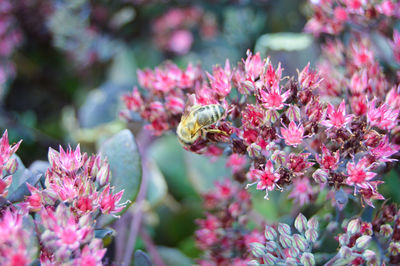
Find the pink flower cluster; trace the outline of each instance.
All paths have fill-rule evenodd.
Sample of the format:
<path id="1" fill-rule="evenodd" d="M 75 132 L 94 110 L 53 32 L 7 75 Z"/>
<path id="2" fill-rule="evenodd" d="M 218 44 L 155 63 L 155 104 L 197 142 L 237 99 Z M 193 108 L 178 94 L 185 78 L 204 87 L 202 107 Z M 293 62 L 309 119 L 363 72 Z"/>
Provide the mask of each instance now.
<path id="1" fill-rule="evenodd" d="M 102 214 L 110 214 L 115 216 L 127 206 L 127 202 L 120 203 L 123 191 L 115 193 L 110 185 L 111 175 L 110 168 L 106 160 L 101 159 L 100 155 L 89 156 L 85 153 L 81 153 L 79 144 L 75 150 L 69 148 L 65 151 L 61 146 L 59 152 L 50 148 L 48 156 L 50 165 L 45 174 L 43 181 L 34 186 L 26 183 L 31 194 L 22 201 L 6 209 L 3 201 L 0 206 L 0 265 L 28 265 L 35 254 L 28 244 L 36 237 L 40 247 L 40 261 L 42 265 L 68 264 L 75 265 L 102 265 L 101 261 L 105 253 L 101 239 L 94 239 L 94 228 L 97 217 Z M 7 196 L 9 187 L 12 180 L 11 173 L 15 172 L 17 165 L 16 159 L 11 157 L 19 147 L 20 142 L 13 146 L 9 145 L 7 131 L 5 131 L 0 141 L 0 168 L 3 175 L 0 180 L 1 197 Z M 22 226 L 22 220 L 29 220 L 29 214 L 37 213 L 37 219 L 31 220 L 32 228 L 28 229 L 26 225 Z M 30 232 L 35 229 L 36 234 Z"/>
<path id="2" fill-rule="evenodd" d="M 197 68 L 193 79 L 184 86 L 180 84 L 182 75 L 193 68 L 189 65 L 187 71 L 179 70 L 175 65 L 169 64 L 164 67 L 138 72 L 140 84 L 145 90 L 142 94 L 136 87 L 132 94 L 125 96 L 124 100 L 129 111 L 139 112 L 142 117 L 151 123 L 145 126 L 158 135 L 169 129 L 175 129 L 183 110 L 193 104 L 203 105 L 212 104 L 221 104 L 228 114 L 212 127 L 217 128 L 223 133 L 208 133 L 205 138 L 200 138 L 192 145 L 186 149 L 211 156 L 218 156 L 229 150 L 232 154 L 232 167 L 236 163 L 240 165 L 235 171 L 246 169 L 249 186 L 255 184 L 257 189 L 267 192 L 276 189 L 283 190 L 287 185 L 293 192 L 289 195 L 302 205 L 315 199 L 319 190 L 330 186 L 337 189 L 343 186 L 353 187 L 354 191 L 361 196 L 362 201 L 373 207 L 372 199 L 383 199 L 377 188 L 382 181 L 377 180 L 379 174 L 373 171 L 380 165 L 395 160 L 391 157 L 400 150 L 399 142 L 396 136 L 400 133 L 399 118 L 400 106 L 396 100 L 400 97 L 399 84 L 388 80 L 367 42 L 351 42 L 351 49 L 345 59 L 343 47 L 339 42 L 328 43 L 325 49 L 326 56 L 333 56 L 335 60 L 325 60 L 324 64 L 334 70 L 332 75 L 325 66 L 321 72 L 311 70 L 309 64 L 299 71 L 297 79 L 293 77 L 283 82 L 281 65 L 274 66 L 269 59 L 262 60 L 259 54 L 248 53 L 246 58 L 232 69 L 228 61 L 222 66 L 214 67 L 213 72 L 204 74 Z M 340 67 L 344 67 L 346 72 L 335 73 Z M 171 97 L 179 97 L 172 104 Z M 249 160 L 238 159 L 246 156 Z M 129 113 L 125 111 L 125 117 L 129 117 Z M 182 104 L 188 99 L 186 106 Z M 322 187 L 316 186 L 319 182 Z"/>
<path id="3" fill-rule="evenodd" d="M 194 39 L 192 31 L 195 27 L 199 31 L 202 38 L 208 39 L 214 37 L 217 33 L 217 29 L 216 18 L 211 14 L 204 12 L 200 7 L 188 7 L 184 8 L 174 8 L 169 10 L 155 20 L 152 25 L 154 36 L 154 43 L 163 51 L 179 55 L 187 54 L 191 49 Z"/>
<path id="4" fill-rule="evenodd" d="M 197 246 L 205 252 L 204 255 L 198 263 L 205 266 L 212 265 L 247 265 L 247 262 L 254 258 L 248 251 L 248 247 L 251 243 L 258 242 L 265 242 L 265 237 L 255 230 L 252 231 L 247 228 L 248 219 L 247 215 L 251 208 L 250 194 L 244 189 L 239 187 L 237 183 L 234 183 L 226 178 L 224 181 L 217 183 L 214 190 L 204 194 L 204 206 L 207 211 L 206 218 L 197 220 L 199 227 L 195 234 Z"/>
<path id="5" fill-rule="evenodd" d="M 14 266 L 21 265 L 21 266 L 28 265 L 32 262 L 35 254 L 36 250 L 30 247 L 30 243 L 32 240 L 32 232 L 29 232 L 26 227 L 23 223 L 24 216 L 16 210 L 12 209 L 5 209 L 0 215 L 0 265 L 10 265 Z"/>
<path id="6" fill-rule="evenodd" d="M 185 93 L 194 93 L 194 90 L 200 86 L 199 81 L 202 80 L 200 68 L 189 65 L 186 70 L 182 70 L 172 63 L 167 63 L 163 66 L 157 68 L 153 71 L 149 69 L 137 72 L 140 86 L 146 90 L 143 94 L 136 86 L 130 95 L 126 95 L 122 98 L 128 110 L 122 112 L 122 116 L 128 119 L 131 117 L 130 111 L 139 113 L 141 117 L 150 123 L 144 127 L 150 130 L 156 135 L 160 135 L 168 130 L 175 128 L 179 122 L 185 106 Z"/>
<path id="7" fill-rule="evenodd" d="M 320 35 L 322 33 L 337 35 L 344 31 L 346 25 L 356 26 L 367 29 L 369 26 L 375 28 L 384 28 L 395 19 L 400 17 L 399 7 L 400 5 L 399 1 L 385 0 L 381 1 L 349 0 L 341 0 L 337 1 L 329 0 L 318 0 L 314 1 L 310 1 L 315 13 L 313 17 L 308 21 L 305 29 L 316 35 Z"/>
<path id="8" fill-rule="evenodd" d="M 6 0 L 0 0 L 0 91 L 1 93 L 2 84 L 5 83 L 8 78 L 13 76 L 15 71 L 14 66 L 10 60 L 10 57 L 14 51 L 17 46 L 21 43 L 22 39 L 22 34 L 18 27 L 16 20 L 12 13 L 13 6 L 12 1 Z"/>
<path id="9" fill-rule="evenodd" d="M 123 192 L 123 190 L 113 195 L 113 190 L 110 186 L 110 181 L 111 175 L 108 163 L 101 159 L 100 155 L 95 155 L 88 157 L 86 153 L 81 154 L 79 144 L 75 150 L 69 148 L 65 152 L 61 146 L 59 152 L 49 148 L 49 160 L 50 166 L 45 175 L 45 182 L 46 188 L 41 189 L 28 185 L 31 195 L 26 198 L 26 208 L 30 211 L 34 212 L 39 211 L 48 206 L 54 206 L 59 201 L 69 205 L 72 212 L 78 217 L 87 214 L 94 214 L 97 210 L 104 214 L 116 214 L 126 207 L 127 202 L 120 203 Z"/>
<path id="10" fill-rule="evenodd" d="M 16 171 L 18 164 L 16 158 L 11 158 L 16 151 L 19 147 L 21 140 L 16 144 L 12 146 L 9 143 L 7 129 L 3 134 L 3 135 L 0 139 L 0 197 L 7 197 L 8 193 L 8 189 L 12 182 L 12 174 Z"/>

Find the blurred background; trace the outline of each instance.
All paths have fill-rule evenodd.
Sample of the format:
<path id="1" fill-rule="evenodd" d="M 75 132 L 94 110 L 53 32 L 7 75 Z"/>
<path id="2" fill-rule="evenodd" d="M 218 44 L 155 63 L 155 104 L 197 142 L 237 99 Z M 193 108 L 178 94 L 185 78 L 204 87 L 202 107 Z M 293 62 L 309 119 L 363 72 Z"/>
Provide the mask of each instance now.
<path id="1" fill-rule="evenodd" d="M 223 64 L 227 57 L 233 65 L 245 56 L 246 50 L 258 51 L 264 56 L 271 56 L 273 63 L 283 62 L 284 76 L 295 74 L 297 68 L 303 68 L 309 61 L 313 62 L 319 56 L 313 38 L 302 32 L 306 19 L 311 13 L 304 0 L 209 1 L 85 0 L 0 0 L 0 128 L 8 130 L 12 142 L 24 139 L 18 153 L 26 167 L 36 160 L 46 160 L 48 148 L 80 143 L 83 150 L 89 153 L 95 153 L 103 140 L 125 128 L 131 129 L 136 135 L 140 135 L 142 125 L 140 121 L 128 124 L 118 117 L 122 107 L 121 96 L 137 84 L 136 70 L 146 68 L 152 68 L 166 60 L 171 60 L 181 67 L 186 67 L 188 62 L 199 63 L 208 71 L 216 64 Z M 175 259 L 188 262 L 199 256 L 194 239 L 195 219 L 202 217 L 203 212 L 200 194 L 212 186 L 214 180 L 229 177 L 231 173 L 225 167 L 224 159 L 219 159 L 210 166 L 209 159 L 186 153 L 177 142 L 175 134 L 171 134 L 160 138 L 147 140 L 145 144 L 148 155 L 146 166 L 151 176 L 144 223 L 148 227 L 156 245 L 165 247 L 160 252 L 166 262 Z M 271 201 L 255 200 L 255 209 L 270 219 L 289 213 L 290 206 L 277 208 L 275 202 L 281 197 L 287 197 L 286 193 L 277 193 Z M 114 226 L 119 233 L 109 249 L 110 257 L 118 256 L 118 245 L 124 245 L 123 230 L 133 216 L 128 212 Z M 144 245 L 140 239 L 136 242 L 136 249 Z M 254 198 L 263 199 L 261 193 Z"/>

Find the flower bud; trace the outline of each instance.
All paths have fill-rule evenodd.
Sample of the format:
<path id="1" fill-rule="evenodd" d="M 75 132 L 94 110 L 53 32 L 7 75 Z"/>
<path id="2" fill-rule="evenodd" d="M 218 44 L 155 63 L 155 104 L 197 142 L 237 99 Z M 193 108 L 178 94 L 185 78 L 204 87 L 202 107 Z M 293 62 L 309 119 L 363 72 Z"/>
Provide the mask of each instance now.
<path id="1" fill-rule="evenodd" d="M 279 238 L 279 240 L 283 248 L 288 248 L 292 246 L 292 237 L 286 234 L 281 234 Z"/>
<path id="2" fill-rule="evenodd" d="M 354 219 L 349 222 L 347 226 L 347 232 L 349 235 L 353 235 L 360 232 L 360 228 L 361 226 L 360 221 L 357 217 L 357 219 Z"/>
<path id="3" fill-rule="evenodd" d="M 352 251 L 349 247 L 345 246 L 342 246 L 339 251 L 338 253 L 341 258 L 347 258 L 351 256 L 352 255 Z"/>
<path id="4" fill-rule="evenodd" d="M 312 253 L 306 252 L 301 256 L 300 262 L 305 266 L 310 266 L 315 265 L 315 261 L 314 256 Z"/>
<path id="5" fill-rule="evenodd" d="M 6 164 L 4 169 L 8 172 L 7 173 L 11 175 L 14 174 L 18 166 L 18 162 L 17 162 L 16 158 L 12 158 L 7 161 L 7 164 Z"/>
<path id="6" fill-rule="evenodd" d="M 312 217 L 307 223 L 308 228 L 311 229 L 311 228 L 315 230 L 318 230 L 319 223 L 316 217 Z"/>
<path id="7" fill-rule="evenodd" d="M 261 153 L 262 150 L 260 146 L 255 143 L 252 143 L 251 145 L 247 147 L 247 151 L 250 158 L 256 158 L 260 157 Z"/>
<path id="8" fill-rule="evenodd" d="M 273 241 L 267 241 L 265 246 L 266 250 L 270 252 L 274 252 L 277 248 L 277 243 Z"/>
<path id="9" fill-rule="evenodd" d="M 283 223 L 279 223 L 278 226 L 278 232 L 281 234 L 285 234 L 289 235 L 291 234 L 291 230 L 289 225 Z"/>
<path id="10" fill-rule="evenodd" d="M 393 230 L 390 224 L 383 224 L 385 225 L 381 225 L 380 230 L 380 232 L 379 233 L 385 237 L 389 237 L 393 232 Z"/>
<path id="11" fill-rule="evenodd" d="M 396 256 L 400 253 L 400 242 L 391 242 L 389 245 L 388 251 L 389 251 L 391 255 Z"/>
<path id="12" fill-rule="evenodd" d="M 249 91 L 253 91 L 255 90 L 253 82 L 249 81 L 251 80 L 247 80 L 241 83 L 242 87 L 243 88 L 245 93 L 248 94 L 249 94 Z"/>
<path id="13" fill-rule="evenodd" d="M 263 259 L 266 264 L 269 265 L 275 265 L 275 263 L 277 259 L 276 257 L 269 253 L 265 254 L 267 255 L 264 255 Z"/>
<path id="14" fill-rule="evenodd" d="M 371 264 L 376 264 L 377 262 L 377 260 L 375 252 L 371 250 L 365 250 L 363 254 L 362 255 L 367 262 Z"/>
<path id="15" fill-rule="evenodd" d="M 300 252 L 297 248 L 292 246 L 293 247 L 288 248 L 287 251 L 288 255 L 293 258 L 299 257 L 297 256 L 301 253 Z"/>
<path id="16" fill-rule="evenodd" d="M 257 258 L 262 258 L 265 254 L 265 246 L 260 243 L 254 242 L 250 244 L 250 248 L 253 255 Z"/>
<path id="17" fill-rule="evenodd" d="M 328 179 L 329 175 L 325 171 L 321 169 L 317 169 L 312 175 L 312 176 L 316 183 L 326 183 Z"/>
<path id="18" fill-rule="evenodd" d="M 266 239 L 271 241 L 276 239 L 277 237 L 277 233 L 275 229 L 273 227 L 266 225 L 265 228 L 265 235 Z"/>
<path id="19" fill-rule="evenodd" d="M 300 121 L 300 110 L 298 106 L 296 105 L 290 105 L 286 112 L 286 116 L 288 117 L 289 121 Z"/>
<path id="20" fill-rule="evenodd" d="M 298 232 L 303 233 L 307 228 L 307 220 L 305 216 L 301 213 L 299 213 L 295 220 L 294 225 Z"/>
<path id="21" fill-rule="evenodd" d="M 97 174 L 96 179 L 98 180 L 99 184 L 101 187 L 106 185 L 107 184 L 111 181 L 111 172 L 108 164 L 104 164 L 100 169 Z"/>
<path id="22" fill-rule="evenodd" d="M 256 260 L 252 260 L 248 262 L 247 265 L 248 266 L 260 266 L 260 263 Z"/>
<path id="23" fill-rule="evenodd" d="M 356 241 L 356 247 L 360 249 L 362 249 L 366 248 L 369 243 L 369 242 L 371 238 L 371 236 L 364 235 L 364 236 L 359 237 Z"/>
<path id="24" fill-rule="evenodd" d="M 277 165 L 278 168 L 280 165 L 284 165 L 284 164 L 286 160 L 285 158 L 286 156 L 285 152 L 278 150 L 276 150 L 271 156 L 271 158 Z"/>
<path id="25" fill-rule="evenodd" d="M 317 240 L 318 236 L 318 234 L 316 230 L 312 229 L 308 229 L 305 233 L 306 239 L 310 242 L 315 242 Z"/>
<path id="26" fill-rule="evenodd" d="M 297 266 L 298 264 L 295 258 L 290 257 L 286 259 L 285 262 L 285 266 Z"/>
<path id="27" fill-rule="evenodd" d="M 294 234 L 293 237 L 293 244 L 301 251 L 305 251 L 308 246 L 308 244 L 305 238 L 302 236 L 298 234 Z"/>
<path id="28" fill-rule="evenodd" d="M 49 148 L 48 155 L 48 159 L 50 166 L 50 168 L 54 166 L 56 163 L 57 158 L 59 157 L 59 153 L 55 150 L 51 148 Z"/>
<path id="29" fill-rule="evenodd" d="M 275 110 L 267 110 L 265 114 L 266 114 L 265 117 L 265 122 L 271 122 L 271 124 L 275 123 L 279 117 L 279 113 Z"/>

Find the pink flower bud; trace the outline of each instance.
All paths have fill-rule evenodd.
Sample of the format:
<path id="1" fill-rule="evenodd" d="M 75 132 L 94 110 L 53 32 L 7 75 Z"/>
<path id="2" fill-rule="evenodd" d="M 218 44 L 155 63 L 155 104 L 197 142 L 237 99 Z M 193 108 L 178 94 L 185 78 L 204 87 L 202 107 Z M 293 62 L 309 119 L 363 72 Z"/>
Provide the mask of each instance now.
<path id="1" fill-rule="evenodd" d="M 329 176 L 325 171 L 321 169 L 317 169 L 312 175 L 312 176 L 315 181 L 315 182 L 320 183 L 326 183 Z"/>
<path id="2" fill-rule="evenodd" d="M 111 173 L 110 168 L 108 164 L 104 164 L 100 169 L 97 174 L 96 178 L 98 181 L 100 186 L 104 186 L 110 182 L 111 180 Z"/>
<path id="3" fill-rule="evenodd" d="M 391 242 L 389 245 L 388 251 L 389 251 L 391 255 L 396 256 L 400 253 L 400 242 Z"/>
<path id="4" fill-rule="evenodd" d="M 292 237 L 289 235 L 285 234 L 281 234 L 279 238 L 279 240 L 283 248 L 288 248 L 292 246 Z"/>
<path id="5" fill-rule="evenodd" d="M 362 255 L 367 262 L 373 264 L 377 264 L 377 262 L 376 253 L 374 251 L 370 250 L 365 250 Z"/>
<path id="6" fill-rule="evenodd" d="M 294 234 L 293 237 L 293 244 L 295 244 L 297 248 L 301 251 L 305 251 L 307 249 L 308 245 L 307 241 L 306 240 L 303 236 L 298 234 Z"/>
<path id="7" fill-rule="evenodd" d="M 309 229 L 319 230 L 318 229 L 319 223 L 316 217 L 312 217 L 309 221 L 308 219 L 307 225 Z"/>
<path id="8" fill-rule="evenodd" d="M 310 242 L 315 242 L 317 240 L 318 236 L 318 234 L 316 230 L 312 229 L 308 229 L 305 233 L 306 239 Z"/>
<path id="9" fill-rule="evenodd" d="M 250 244 L 250 248 L 253 255 L 257 258 L 262 258 L 265 254 L 265 249 L 264 245 L 261 244 L 256 242 L 254 242 Z"/>
<path id="10" fill-rule="evenodd" d="M 14 174 L 18 166 L 18 160 L 17 162 L 16 158 L 11 158 L 13 159 L 9 159 L 6 164 L 4 168 L 7 172 L 7 173 L 12 174 Z"/>
<path id="11" fill-rule="evenodd" d="M 366 248 L 369 243 L 370 239 L 371 241 L 371 236 L 363 235 L 365 236 L 362 236 L 356 240 L 356 247 L 360 249 L 362 249 Z"/>
<path id="12" fill-rule="evenodd" d="M 349 247 L 345 246 L 342 246 L 339 251 L 338 253 L 341 258 L 348 258 L 348 257 L 352 256 L 352 251 Z"/>
<path id="13" fill-rule="evenodd" d="M 283 223 L 279 223 L 278 226 L 278 231 L 280 234 L 284 234 L 289 235 L 291 234 L 291 230 L 289 225 Z"/>
<path id="14" fill-rule="evenodd" d="M 307 228 L 307 220 L 305 216 L 301 213 L 299 213 L 299 214 L 296 218 L 294 224 L 295 228 L 301 233 L 305 232 L 305 231 Z"/>
<path id="15" fill-rule="evenodd" d="M 277 233 L 274 228 L 273 228 L 270 226 L 266 225 L 265 228 L 265 236 L 267 240 L 271 240 L 271 241 L 276 239 L 277 237 Z"/>
<path id="16" fill-rule="evenodd" d="M 393 230 L 390 224 L 383 224 L 385 225 L 381 225 L 379 233 L 385 237 L 389 237 L 393 232 Z"/>
<path id="17" fill-rule="evenodd" d="M 356 219 L 354 219 L 349 222 L 347 226 L 347 232 L 349 235 L 353 235 L 359 232 L 360 230 L 360 225 L 361 227 L 360 220 L 358 218 Z"/>
<path id="18" fill-rule="evenodd" d="M 277 243 L 273 241 L 267 241 L 265 246 L 266 250 L 270 252 L 274 252 L 277 248 Z"/>
<path id="19" fill-rule="evenodd" d="M 304 266 L 311 266 L 315 265 L 315 262 L 314 255 L 311 253 L 306 252 L 301 256 L 300 261 Z"/>

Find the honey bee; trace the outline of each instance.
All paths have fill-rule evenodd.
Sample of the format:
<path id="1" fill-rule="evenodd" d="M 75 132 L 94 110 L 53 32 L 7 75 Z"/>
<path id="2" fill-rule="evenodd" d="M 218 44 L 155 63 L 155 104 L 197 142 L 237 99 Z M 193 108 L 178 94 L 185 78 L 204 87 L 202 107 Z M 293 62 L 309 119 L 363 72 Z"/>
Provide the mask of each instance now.
<path id="1" fill-rule="evenodd" d="M 212 129 L 206 128 L 218 122 L 222 117 L 225 113 L 225 109 L 221 105 L 217 104 L 203 105 L 194 105 L 187 110 L 183 115 L 179 124 L 177 128 L 177 134 L 178 138 L 182 145 L 186 146 L 191 145 L 201 136 L 208 132 L 213 133 L 219 133 L 226 134 L 226 133 L 217 129 Z"/>

